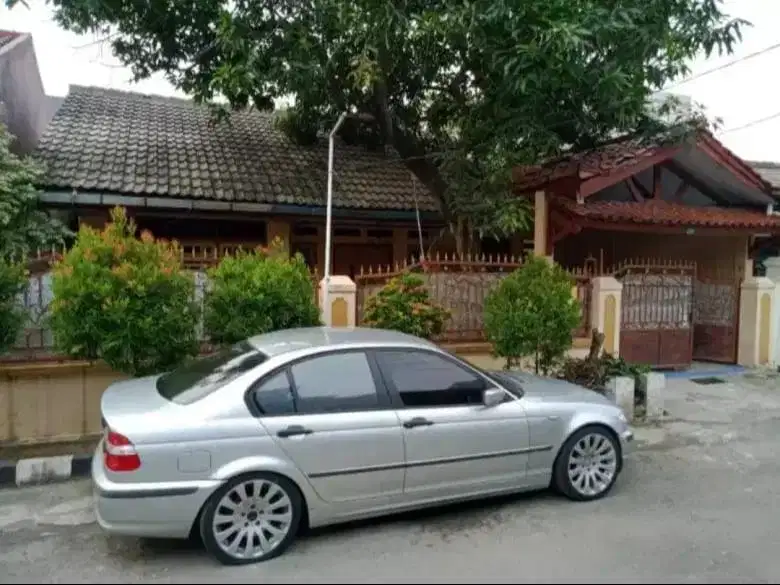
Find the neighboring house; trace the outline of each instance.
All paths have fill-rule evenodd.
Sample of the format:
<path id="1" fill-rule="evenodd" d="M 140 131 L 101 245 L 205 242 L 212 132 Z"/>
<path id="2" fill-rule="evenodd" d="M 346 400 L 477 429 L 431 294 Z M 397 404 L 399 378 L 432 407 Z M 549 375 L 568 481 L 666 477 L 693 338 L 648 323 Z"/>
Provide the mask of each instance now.
<path id="1" fill-rule="evenodd" d="M 22 153 L 28 153 L 33 150 L 43 132 L 62 100 L 45 95 L 39 71 L 31 35 L 0 30 L 0 123 L 4 124 L 15 138 L 14 149 Z"/>
<path id="2" fill-rule="evenodd" d="M 766 181 L 771 185 L 773 196 L 779 201 L 775 204 L 775 208 L 780 212 L 780 163 L 776 162 L 760 161 L 749 161 L 750 166 Z M 766 238 L 755 251 L 756 271 L 757 275 L 765 275 L 765 270 L 763 261 L 770 257 L 780 256 L 780 237 Z"/>
<path id="3" fill-rule="evenodd" d="M 579 267 L 590 258 L 594 264 L 623 280 L 620 353 L 629 361 L 665 366 L 683 366 L 693 359 L 734 363 L 738 358 L 741 283 L 754 275 L 753 260 L 759 247 L 780 234 L 780 215 L 771 212 L 775 199 L 769 182 L 712 136 L 704 131 L 693 142 L 680 145 L 647 144 L 625 139 L 545 165 L 515 170 L 516 193 L 533 196 L 538 204 L 535 240 L 537 253 L 551 255 L 565 267 Z"/>

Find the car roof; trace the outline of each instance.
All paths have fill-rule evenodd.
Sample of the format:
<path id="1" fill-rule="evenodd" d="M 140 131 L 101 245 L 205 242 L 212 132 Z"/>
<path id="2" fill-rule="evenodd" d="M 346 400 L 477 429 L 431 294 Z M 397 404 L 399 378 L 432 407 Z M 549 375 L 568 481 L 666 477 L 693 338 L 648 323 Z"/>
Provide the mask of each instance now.
<path id="1" fill-rule="evenodd" d="M 295 328 L 276 331 L 252 337 L 247 340 L 251 345 L 268 356 L 274 356 L 302 349 L 317 348 L 330 348 L 338 346 L 409 346 L 421 348 L 436 348 L 435 344 L 424 339 L 396 331 L 380 329 L 356 327 L 312 327 L 308 328 Z"/>

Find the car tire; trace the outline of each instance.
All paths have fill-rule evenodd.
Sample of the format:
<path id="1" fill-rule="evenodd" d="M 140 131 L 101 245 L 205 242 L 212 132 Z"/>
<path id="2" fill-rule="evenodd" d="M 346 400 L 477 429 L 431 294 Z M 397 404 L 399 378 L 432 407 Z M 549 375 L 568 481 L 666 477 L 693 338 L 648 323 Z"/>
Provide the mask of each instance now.
<path id="1" fill-rule="evenodd" d="M 289 479 L 273 473 L 257 472 L 232 478 L 214 492 L 207 502 L 200 517 L 200 535 L 205 548 L 217 560 L 224 565 L 243 565 L 266 561 L 282 554 L 295 540 L 301 523 L 304 502 L 298 487 Z M 234 548 L 235 539 L 239 541 Z"/>
<path id="2" fill-rule="evenodd" d="M 566 440 L 555 461 L 553 472 L 553 486 L 556 491 L 574 501 L 592 501 L 605 497 L 612 489 L 622 467 L 622 455 L 620 443 L 607 428 L 597 425 L 591 425 L 579 429 Z"/>

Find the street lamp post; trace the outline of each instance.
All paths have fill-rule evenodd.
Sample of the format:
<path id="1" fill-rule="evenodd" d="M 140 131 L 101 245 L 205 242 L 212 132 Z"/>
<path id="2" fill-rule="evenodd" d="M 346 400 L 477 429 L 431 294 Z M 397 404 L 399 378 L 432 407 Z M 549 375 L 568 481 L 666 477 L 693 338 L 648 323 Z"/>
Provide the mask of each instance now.
<path id="1" fill-rule="evenodd" d="M 332 209 L 333 175 L 335 140 L 335 135 L 348 116 L 348 112 L 343 112 L 330 132 L 329 137 L 328 169 L 327 186 L 326 219 L 325 256 L 324 278 L 323 305 L 323 312 L 328 323 L 330 320 L 330 316 L 329 293 L 331 273 L 331 251 L 332 229 Z"/>
<path id="2" fill-rule="evenodd" d="M 345 110 L 340 116 L 330 132 L 329 137 L 328 169 L 327 186 L 326 219 L 325 256 L 324 279 L 324 284 L 325 288 L 322 295 L 323 311 L 326 321 L 330 321 L 329 291 L 331 274 L 332 223 L 333 170 L 334 164 L 335 136 L 344 122 L 348 117 L 353 116 Z M 373 121 L 374 117 L 371 114 L 361 113 L 354 116 L 363 121 Z"/>

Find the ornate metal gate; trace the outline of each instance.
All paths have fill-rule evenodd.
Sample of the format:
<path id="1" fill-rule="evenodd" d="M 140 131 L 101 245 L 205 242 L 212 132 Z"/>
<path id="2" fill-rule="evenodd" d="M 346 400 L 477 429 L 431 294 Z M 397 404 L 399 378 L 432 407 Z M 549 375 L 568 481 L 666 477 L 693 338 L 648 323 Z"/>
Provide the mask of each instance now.
<path id="1" fill-rule="evenodd" d="M 684 368 L 692 363 L 693 334 L 692 315 L 695 274 L 695 265 L 671 265 L 656 264 L 623 266 L 618 273 L 623 285 L 621 319 L 620 354 L 627 362 L 663 368 Z"/>
<path id="2" fill-rule="evenodd" d="M 733 278 L 712 279 L 697 278 L 694 287 L 693 318 L 693 358 L 697 360 L 725 363 L 736 363 L 737 355 L 739 316 L 740 280 Z"/>

